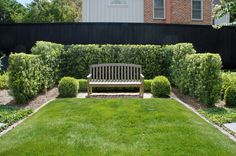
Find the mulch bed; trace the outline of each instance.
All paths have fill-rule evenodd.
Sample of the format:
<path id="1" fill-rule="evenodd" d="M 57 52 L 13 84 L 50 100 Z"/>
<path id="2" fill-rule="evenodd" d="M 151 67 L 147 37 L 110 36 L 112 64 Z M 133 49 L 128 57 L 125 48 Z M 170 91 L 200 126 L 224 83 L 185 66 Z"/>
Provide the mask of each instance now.
<path id="1" fill-rule="evenodd" d="M 193 108 L 197 110 L 202 109 L 210 107 L 205 104 L 199 102 L 194 98 L 187 95 L 185 95 L 181 93 L 180 92 L 178 89 L 174 88 L 172 88 L 172 93 L 173 91 L 174 96 L 178 97 L 179 99 L 187 104 Z M 225 106 L 225 102 L 224 101 L 220 101 L 214 105 L 217 107 L 223 107 Z"/>
<path id="2" fill-rule="evenodd" d="M 48 93 L 43 93 L 39 95 L 32 100 L 24 104 L 17 104 L 10 95 L 9 95 L 7 90 L 0 90 L 0 104 L 12 106 L 15 106 L 21 108 L 29 108 L 33 110 L 35 110 L 45 103 L 55 98 L 59 95 L 58 88 L 53 88 L 46 92 Z"/>
<path id="3" fill-rule="evenodd" d="M 207 108 L 207 105 L 203 104 L 199 102 L 195 99 L 194 98 L 187 95 L 185 95 L 181 93 L 180 92 L 178 89 L 174 88 L 172 88 L 172 91 L 174 95 L 175 96 L 180 99 L 180 100 L 184 102 L 193 108 L 197 110 L 204 108 Z"/>

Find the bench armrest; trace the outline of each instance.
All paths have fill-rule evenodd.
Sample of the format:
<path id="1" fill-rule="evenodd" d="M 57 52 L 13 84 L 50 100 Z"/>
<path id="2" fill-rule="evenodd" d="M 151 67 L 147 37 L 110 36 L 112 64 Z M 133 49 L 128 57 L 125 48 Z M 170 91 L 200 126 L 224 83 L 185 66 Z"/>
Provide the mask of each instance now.
<path id="1" fill-rule="evenodd" d="M 143 74 L 140 74 L 141 79 L 145 79 L 144 78 Z"/>
<path id="2" fill-rule="evenodd" d="M 87 77 L 87 79 L 91 79 L 92 78 L 92 74 L 89 74 Z"/>

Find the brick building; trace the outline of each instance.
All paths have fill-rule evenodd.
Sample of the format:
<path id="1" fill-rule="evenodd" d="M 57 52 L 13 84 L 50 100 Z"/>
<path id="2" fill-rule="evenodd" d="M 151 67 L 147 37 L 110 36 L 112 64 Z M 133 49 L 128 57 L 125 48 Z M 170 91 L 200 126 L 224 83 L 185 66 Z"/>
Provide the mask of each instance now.
<path id="1" fill-rule="evenodd" d="M 83 0 L 83 22 L 124 22 L 147 23 L 156 23 L 179 24 L 192 24 L 211 25 L 213 20 L 212 19 L 212 0 Z"/>
<path id="2" fill-rule="evenodd" d="M 147 23 L 163 23 L 182 24 L 203 24 L 208 25 L 212 24 L 212 0 L 144 0 L 144 22 Z"/>

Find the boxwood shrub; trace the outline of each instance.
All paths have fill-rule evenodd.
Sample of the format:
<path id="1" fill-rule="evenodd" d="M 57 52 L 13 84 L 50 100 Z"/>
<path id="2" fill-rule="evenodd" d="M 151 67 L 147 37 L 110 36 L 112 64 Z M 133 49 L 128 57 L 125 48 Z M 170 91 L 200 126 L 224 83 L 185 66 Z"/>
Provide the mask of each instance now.
<path id="1" fill-rule="evenodd" d="M 226 106 L 231 107 L 236 107 L 236 86 L 230 86 L 226 89 L 225 93 L 224 98 L 226 105 Z"/>
<path id="2" fill-rule="evenodd" d="M 185 72 L 183 72 L 185 76 L 183 76 L 180 80 L 182 87 L 186 89 L 185 91 L 190 95 L 196 98 L 201 102 L 207 104 L 211 106 L 220 99 L 220 93 L 222 80 L 221 77 L 221 70 L 222 64 L 221 57 L 217 54 L 213 54 L 208 53 L 204 54 L 199 54 L 187 55 L 185 62 L 185 67 L 182 67 Z"/>
<path id="3" fill-rule="evenodd" d="M 96 45 L 72 45 L 66 47 L 66 49 L 62 55 L 62 72 L 64 76 L 72 76 L 78 78 L 85 78 L 89 72 L 89 65 L 95 64 L 106 63 L 127 63 L 138 64 L 142 65 L 143 74 L 145 75 L 145 78 L 150 79 L 154 78 L 157 75 L 164 75 L 169 76 L 169 69 L 172 59 L 172 51 L 160 46 L 156 45 L 100 45 L 102 46 Z"/>
<path id="4" fill-rule="evenodd" d="M 8 89 L 9 88 L 8 83 L 8 73 L 6 73 L 8 72 L 4 73 L 1 75 L 0 76 L 0 90 L 3 89 Z"/>
<path id="5" fill-rule="evenodd" d="M 236 86 L 236 73 L 226 72 L 227 73 L 223 72 L 222 75 L 222 83 L 221 92 L 221 96 L 222 100 L 224 98 L 224 94 L 227 88 L 231 86 Z"/>
<path id="6" fill-rule="evenodd" d="M 59 82 L 58 88 L 59 90 L 60 97 L 76 97 L 77 94 L 79 89 L 79 84 L 77 79 L 70 77 L 63 77 Z"/>
<path id="7" fill-rule="evenodd" d="M 151 91 L 151 85 L 153 80 L 144 80 L 144 91 L 150 93 Z"/>
<path id="8" fill-rule="evenodd" d="M 44 89 L 43 83 L 43 79 L 44 75 L 42 73 L 41 69 L 42 65 L 41 61 L 40 56 L 36 55 L 29 55 L 22 53 L 18 53 L 20 54 L 11 54 L 9 58 L 9 66 L 8 70 L 9 74 L 9 86 L 11 90 L 11 94 L 15 97 L 16 102 L 21 103 L 25 102 L 31 99 L 39 93 Z"/>
<path id="9" fill-rule="evenodd" d="M 169 68 L 171 64 L 172 55 L 172 51 L 169 51 L 164 48 L 166 47 L 162 47 L 158 45 L 124 45 L 120 46 L 121 50 L 118 54 L 118 62 L 121 63 L 126 63 L 137 64 L 142 65 L 142 72 L 144 75 L 146 79 L 152 79 L 157 75 L 163 75 L 168 76 L 169 74 Z M 107 50 L 107 47 L 103 47 L 103 49 Z"/>
<path id="10" fill-rule="evenodd" d="M 170 51 L 173 51 L 172 64 L 171 62 L 170 73 L 170 77 L 172 84 L 173 84 L 178 88 L 184 93 L 187 93 L 187 89 L 185 85 L 186 84 L 185 79 L 186 81 L 186 61 L 185 59 L 187 55 L 191 54 L 195 54 L 196 52 L 194 49 L 192 44 L 186 43 L 182 43 L 180 44 L 173 45 L 171 46 L 167 46 L 168 49 L 170 49 Z"/>
<path id="11" fill-rule="evenodd" d="M 87 92 L 87 80 L 85 79 L 80 79 L 78 80 L 79 86 L 79 91 L 83 92 Z"/>
<path id="12" fill-rule="evenodd" d="M 196 54 L 192 44 L 183 43 L 175 45 L 160 46 L 156 45 L 75 45 L 65 46 L 58 44 L 46 42 L 37 42 L 35 47 L 31 48 L 34 55 L 18 54 L 12 54 L 10 58 L 9 75 L 9 84 L 13 95 L 18 102 L 23 102 L 30 99 L 46 88 L 53 87 L 62 76 L 69 76 L 79 78 L 85 78 L 89 72 L 89 65 L 93 64 L 108 63 L 130 63 L 142 65 L 143 73 L 146 79 L 151 79 L 159 75 L 163 75 L 169 77 L 172 83 L 184 93 L 196 97 L 199 101 L 211 105 L 218 100 L 221 86 L 221 79 L 220 75 L 221 63 L 220 55 L 208 54 Z M 94 91 L 111 91 L 115 90 L 120 91 L 136 91 L 136 88 L 95 88 Z M 86 81 L 80 80 L 81 90 L 87 91 Z M 150 87 L 151 81 L 145 80 L 145 92 L 150 91 Z"/>
<path id="13" fill-rule="evenodd" d="M 49 42 L 40 41 L 36 43 L 36 44 L 31 50 L 33 55 L 39 55 L 41 60 L 42 60 L 43 66 L 41 66 L 44 77 L 43 76 L 45 85 L 48 88 L 53 87 L 54 85 L 58 83 L 58 82 L 61 77 L 61 66 L 60 68 L 61 62 L 61 58 L 60 60 L 61 55 L 64 50 L 64 46 L 63 45 Z M 72 70 L 71 68 L 70 70 Z"/>
<path id="14" fill-rule="evenodd" d="M 151 91 L 153 95 L 153 96 L 160 97 L 168 97 L 170 95 L 171 87 L 169 80 L 164 76 L 158 76 L 152 81 L 151 86 Z"/>

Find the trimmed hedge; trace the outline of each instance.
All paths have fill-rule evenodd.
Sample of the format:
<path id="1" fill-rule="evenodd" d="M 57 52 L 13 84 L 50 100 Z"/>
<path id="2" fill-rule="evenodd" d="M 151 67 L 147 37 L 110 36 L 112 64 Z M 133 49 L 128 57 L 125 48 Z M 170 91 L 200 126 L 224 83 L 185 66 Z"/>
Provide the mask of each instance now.
<path id="1" fill-rule="evenodd" d="M 130 63 L 142 65 L 143 73 L 146 79 L 151 79 L 159 75 L 163 75 L 169 77 L 172 84 L 179 88 L 182 93 L 189 94 L 204 103 L 211 105 L 219 99 L 219 90 L 221 83 L 220 71 L 221 67 L 221 60 L 219 55 L 209 54 L 195 54 L 196 52 L 191 44 L 185 43 L 164 46 L 152 45 L 77 45 L 65 46 L 58 44 L 46 42 L 37 42 L 35 47 L 31 48 L 34 55 L 16 54 L 12 54 L 10 59 L 9 76 L 10 87 L 16 100 L 19 102 L 23 102 L 30 99 L 46 88 L 52 87 L 57 84 L 59 79 L 64 76 L 69 76 L 79 78 L 85 78 L 89 72 L 89 65 L 93 64 L 108 63 Z M 115 88 L 95 88 L 95 91 L 111 91 Z M 150 81 L 145 81 L 145 91 L 150 91 Z M 87 87 L 85 88 L 87 82 L 83 82 L 81 85 L 81 90 L 87 90 Z M 128 88 L 125 91 L 137 91 L 133 88 Z M 125 88 L 116 88 L 117 91 L 124 91 Z"/>
<path id="2" fill-rule="evenodd" d="M 87 92 L 87 80 L 85 79 L 80 79 L 78 80 L 79 86 L 79 91 L 82 92 Z"/>
<path id="3" fill-rule="evenodd" d="M 64 50 L 64 46 L 63 45 L 49 42 L 40 41 L 36 43 L 36 44 L 31 50 L 33 55 L 39 55 L 42 61 L 43 65 L 41 68 L 44 76 L 44 81 L 46 88 L 50 88 L 57 84 L 59 80 L 61 77 L 61 66 L 60 68 L 61 62 L 61 58 L 60 60 L 61 55 Z"/>
<path id="4" fill-rule="evenodd" d="M 9 58 L 9 66 L 8 70 L 9 74 L 9 86 L 11 90 L 11 94 L 13 95 L 15 99 L 18 103 L 22 103 L 27 101 L 31 99 L 43 90 L 44 86 L 43 85 L 43 79 L 44 75 L 42 74 L 41 67 L 42 63 L 41 62 L 40 56 L 36 55 L 29 55 L 22 53 L 18 53 L 20 54 L 11 54 Z"/>
<path id="5" fill-rule="evenodd" d="M 164 76 L 158 76 L 152 81 L 151 86 L 151 91 L 153 95 L 153 96 L 160 97 L 168 97 L 170 95 L 171 87 L 169 80 Z"/>
<path id="6" fill-rule="evenodd" d="M 212 105 L 220 99 L 221 79 L 221 71 L 222 63 L 220 55 L 207 53 L 201 54 L 194 54 L 197 52 L 193 48 L 192 44 L 177 44 L 175 45 L 167 47 L 173 51 L 172 63 L 170 69 L 170 73 L 171 83 L 177 87 L 183 94 L 187 94 L 194 97 L 204 104 Z"/>
<path id="7" fill-rule="evenodd" d="M 107 55 L 101 53 L 98 45 L 73 45 L 71 46 L 67 46 L 65 51 L 62 55 L 61 57 L 62 61 L 62 75 L 65 76 L 69 76 L 77 78 L 86 78 L 89 72 L 89 65 L 91 65 L 97 63 L 105 63 L 105 59 L 110 59 L 105 57 L 109 57 L 109 52 L 107 52 Z"/>
<path id="8" fill-rule="evenodd" d="M 58 87 L 60 95 L 60 97 L 65 97 L 63 98 L 70 97 L 76 97 L 77 94 L 79 89 L 79 84 L 77 80 L 77 79 L 70 77 L 63 77 L 60 81 Z"/>
<path id="9" fill-rule="evenodd" d="M 1 75 L 0 76 L 0 89 L 8 89 L 9 88 L 8 83 L 8 73 L 6 73 L 8 72 L 4 73 Z"/>
<path id="10" fill-rule="evenodd" d="M 231 86 L 227 88 L 225 92 L 224 98 L 225 100 L 226 106 L 231 107 L 236 107 L 236 86 Z"/>
<path id="11" fill-rule="evenodd" d="M 64 49 L 63 45 L 47 42 L 40 41 L 36 43 L 32 50 L 33 55 L 28 55 L 23 53 L 19 54 L 11 54 L 9 61 L 9 86 L 13 95 L 15 99 L 18 103 L 22 103 L 26 102 L 46 89 L 50 88 L 54 86 L 58 83 L 58 81 L 61 77 L 61 56 Z"/>
<path id="12" fill-rule="evenodd" d="M 205 104 L 211 105 L 211 106 L 220 99 L 221 81 L 222 83 L 221 74 L 221 70 L 222 64 L 221 57 L 217 54 L 213 54 L 207 53 L 205 54 L 199 54 L 187 55 L 185 61 L 185 67 L 182 67 L 183 73 L 182 77 L 180 80 L 182 86 L 180 87 L 185 89 L 185 93 L 187 93 L 192 96 L 196 98 L 201 102 Z"/>
<path id="13" fill-rule="evenodd" d="M 151 91 L 151 85 L 153 80 L 144 80 L 144 91 L 150 93 Z"/>
<path id="14" fill-rule="evenodd" d="M 227 88 L 231 86 L 235 86 L 236 88 L 236 73 L 232 73 L 228 72 L 226 73 L 222 73 L 222 81 L 221 94 L 222 100 L 224 97 L 224 95 Z"/>
<path id="15" fill-rule="evenodd" d="M 186 43 L 182 43 L 180 44 L 173 45 L 171 46 L 167 46 L 168 49 L 170 49 L 170 51 L 173 51 L 172 64 L 171 62 L 170 73 L 170 77 L 171 81 L 176 87 L 180 89 L 181 92 L 186 93 L 187 88 L 185 86 L 185 81 L 186 61 L 185 59 L 187 55 L 191 54 L 195 54 L 196 52 L 194 49 L 192 44 Z"/>
<path id="16" fill-rule="evenodd" d="M 106 63 L 127 63 L 138 64 L 142 65 L 143 74 L 144 74 L 146 78 L 151 79 L 158 75 L 162 75 L 169 76 L 169 69 L 172 59 L 172 51 L 160 46 L 156 45 L 100 45 L 102 46 L 96 45 L 72 45 L 66 47 L 66 49 L 62 55 L 62 70 L 63 76 L 72 76 L 78 78 L 85 78 L 89 72 L 89 65 L 95 64 Z"/>

